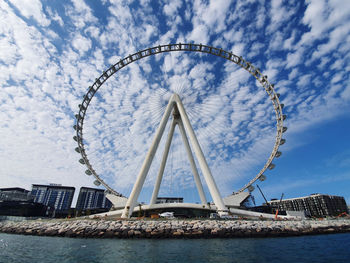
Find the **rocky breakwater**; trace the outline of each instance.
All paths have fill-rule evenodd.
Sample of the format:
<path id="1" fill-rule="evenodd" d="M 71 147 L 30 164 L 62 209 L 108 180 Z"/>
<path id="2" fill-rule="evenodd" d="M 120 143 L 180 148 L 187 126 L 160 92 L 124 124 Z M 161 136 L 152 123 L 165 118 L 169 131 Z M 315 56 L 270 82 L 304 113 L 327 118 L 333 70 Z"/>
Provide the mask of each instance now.
<path id="1" fill-rule="evenodd" d="M 325 220 L 317 221 L 313 220 L 291 221 L 273 221 L 245 220 L 179 220 L 175 219 L 169 220 L 96 220 L 93 219 L 89 220 L 70 219 L 72 220 L 40 220 L 16 222 L 0 222 L 0 232 L 7 233 L 31 235 L 48 236 L 76 237 L 93 238 L 193 238 L 236 237 L 267 237 L 288 236 L 331 233 L 350 232 L 350 220 L 343 219 L 333 220 Z"/>

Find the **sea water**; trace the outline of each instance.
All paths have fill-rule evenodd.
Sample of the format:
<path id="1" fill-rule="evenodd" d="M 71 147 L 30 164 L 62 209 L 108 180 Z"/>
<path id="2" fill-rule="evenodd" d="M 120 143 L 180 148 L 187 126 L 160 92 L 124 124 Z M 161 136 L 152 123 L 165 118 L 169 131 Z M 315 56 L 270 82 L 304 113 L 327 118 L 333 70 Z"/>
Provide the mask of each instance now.
<path id="1" fill-rule="evenodd" d="M 344 234 L 338 234 L 292 237 L 274 238 L 241 238 L 219 239 L 95 239 L 47 237 L 0 234 L 0 263 L 15 262 L 57 262 L 61 263 L 70 262 L 137 262 L 218 262 L 222 263 L 231 262 L 286 262 L 350 262 L 350 233 Z"/>

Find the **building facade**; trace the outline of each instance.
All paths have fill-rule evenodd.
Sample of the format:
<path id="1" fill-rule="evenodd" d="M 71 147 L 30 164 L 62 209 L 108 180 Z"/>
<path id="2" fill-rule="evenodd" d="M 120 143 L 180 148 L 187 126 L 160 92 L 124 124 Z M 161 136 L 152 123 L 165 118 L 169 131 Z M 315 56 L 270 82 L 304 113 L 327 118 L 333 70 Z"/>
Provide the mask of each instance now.
<path id="1" fill-rule="evenodd" d="M 104 190 L 100 189 L 91 188 L 85 187 L 81 187 L 78 198 L 76 206 L 76 210 L 83 210 L 104 209 L 109 209 L 112 207 L 112 203 L 107 199 L 105 195 Z"/>
<path id="2" fill-rule="evenodd" d="M 279 200 L 273 200 L 268 202 L 272 209 L 276 210 L 278 208 L 282 211 L 305 211 L 309 215 L 315 217 L 337 216 L 343 213 L 348 213 L 347 205 L 344 198 L 345 197 L 320 194 L 311 194 L 313 195 L 303 197 L 287 199 L 281 201 Z"/>
<path id="3" fill-rule="evenodd" d="M 46 216 L 47 207 L 45 205 L 33 202 L 33 197 L 30 191 L 22 188 L 15 187 L 13 188 L 0 188 L 0 216 L 4 216 L 6 217 L 10 216 L 31 217 L 42 217 Z"/>
<path id="4" fill-rule="evenodd" d="M 61 211 L 65 211 L 70 210 L 75 190 L 75 188 L 73 187 L 64 186 L 51 184 L 49 185 L 43 185 L 33 184 L 31 193 L 34 198 L 34 202 L 43 204 L 54 209 L 54 210 L 59 212 Z"/>
<path id="5" fill-rule="evenodd" d="M 0 201 L 32 201 L 33 199 L 33 195 L 32 197 L 31 192 L 25 189 L 17 187 L 12 187 L 14 188 L 1 188 L 0 191 Z"/>

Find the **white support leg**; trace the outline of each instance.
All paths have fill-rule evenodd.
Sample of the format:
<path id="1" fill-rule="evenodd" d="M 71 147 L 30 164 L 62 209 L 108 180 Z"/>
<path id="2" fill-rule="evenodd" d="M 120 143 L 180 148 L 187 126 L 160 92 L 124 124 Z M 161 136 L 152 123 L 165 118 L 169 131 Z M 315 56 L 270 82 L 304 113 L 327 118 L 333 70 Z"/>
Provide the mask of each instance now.
<path id="1" fill-rule="evenodd" d="M 174 118 L 173 120 L 170 129 L 167 139 L 163 155 L 161 164 L 154 189 L 152 195 L 150 203 L 150 205 L 152 205 L 156 203 L 156 200 L 158 196 L 160 186 L 163 176 L 164 171 L 166 164 L 169 151 L 175 128 L 176 124 L 176 120 Z"/>
<path id="2" fill-rule="evenodd" d="M 179 118 L 177 122 L 178 124 L 179 129 L 187 152 L 188 158 L 189 159 L 192 171 L 195 181 L 196 185 L 200 198 L 201 202 L 203 205 L 207 205 L 207 201 L 205 196 L 203 188 L 198 172 L 193 156 L 189 143 L 181 118 Z"/>
<path id="3" fill-rule="evenodd" d="M 130 218 L 137 201 L 138 197 L 140 193 L 146 177 L 152 162 L 158 146 L 162 136 L 171 112 L 174 106 L 174 94 L 170 99 L 157 131 L 155 137 L 143 163 L 142 167 L 139 173 L 129 198 L 122 214 L 122 218 Z"/>
<path id="4" fill-rule="evenodd" d="M 197 158 L 205 180 L 208 186 L 211 195 L 215 204 L 218 209 L 219 216 L 225 215 L 229 212 L 225 205 L 220 195 L 217 187 L 207 163 L 205 159 L 202 151 L 189 120 L 182 103 L 178 95 L 174 94 L 174 98 L 177 104 L 178 109 L 184 125 L 188 132 L 190 140 Z"/>

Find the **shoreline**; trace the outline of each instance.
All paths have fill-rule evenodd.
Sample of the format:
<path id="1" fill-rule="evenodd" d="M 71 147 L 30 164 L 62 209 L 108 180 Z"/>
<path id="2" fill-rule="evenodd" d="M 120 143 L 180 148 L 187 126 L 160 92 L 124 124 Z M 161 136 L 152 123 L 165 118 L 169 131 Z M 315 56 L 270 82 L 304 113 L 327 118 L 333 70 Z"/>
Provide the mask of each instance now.
<path id="1" fill-rule="evenodd" d="M 280 237 L 340 233 L 350 232 L 350 219 L 321 220 L 290 220 L 286 221 L 264 220 L 180 220 L 176 219 L 158 220 L 143 220 L 81 219 L 66 219 L 62 220 L 52 219 L 50 220 L 37 220 L 16 222 L 8 221 L 0 222 L 0 233 L 17 234 L 41 236 L 73 237 L 82 238 L 231 238 L 238 237 L 242 238 L 257 237 Z"/>

